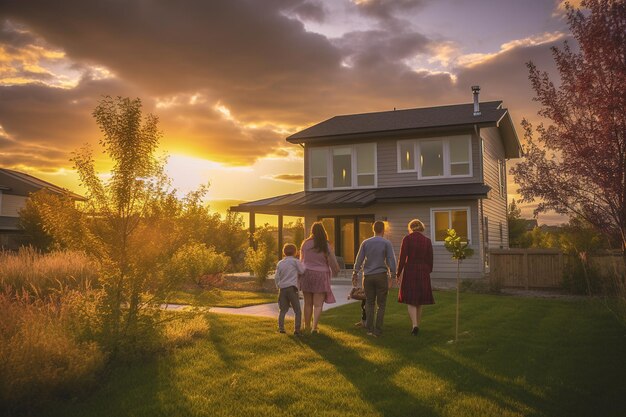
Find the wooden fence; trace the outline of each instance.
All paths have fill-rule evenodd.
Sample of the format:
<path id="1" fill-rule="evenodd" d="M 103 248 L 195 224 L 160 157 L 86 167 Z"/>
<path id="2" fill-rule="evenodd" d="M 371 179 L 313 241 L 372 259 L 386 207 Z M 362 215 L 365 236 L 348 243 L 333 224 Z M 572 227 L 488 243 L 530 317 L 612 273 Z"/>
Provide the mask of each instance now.
<path id="1" fill-rule="evenodd" d="M 562 253 L 557 249 L 491 249 L 489 253 L 490 265 L 489 278 L 491 282 L 503 287 L 532 288 L 557 288 L 562 287 L 564 271 L 568 262 L 574 261 L 571 257 Z M 606 251 L 588 256 L 589 264 L 599 276 L 608 277 L 624 277 L 626 272 L 620 251 Z"/>
<path id="2" fill-rule="evenodd" d="M 554 249 L 508 249 L 498 250 L 492 249 L 489 253 L 489 280 L 503 287 L 515 287 L 528 289 L 533 288 L 560 288 L 563 282 L 564 256 L 561 251 Z"/>

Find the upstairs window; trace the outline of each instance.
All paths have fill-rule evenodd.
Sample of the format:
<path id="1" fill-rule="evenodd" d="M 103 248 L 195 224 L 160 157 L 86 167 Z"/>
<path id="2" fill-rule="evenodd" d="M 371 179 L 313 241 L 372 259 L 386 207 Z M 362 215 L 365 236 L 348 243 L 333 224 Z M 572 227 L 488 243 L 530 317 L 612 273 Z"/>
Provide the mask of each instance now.
<path id="1" fill-rule="evenodd" d="M 375 143 L 364 144 L 356 145 L 357 173 L 357 187 L 374 186 L 376 182 L 376 147 Z"/>
<path id="2" fill-rule="evenodd" d="M 503 160 L 498 160 L 499 180 L 499 190 L 500 196 L 505 196 L 506 192 L 506 160 L 502 159 Z"/>
<path id="3" fill-rule="evenodd" d="M 416 172 L 415 157 L 415 152 L 416 142 L 411 140 L 412 141 L 402 141 L 398 142 L 398 172 Z"/>
<path id="4" fill-rule="evenodd" d="M 418 178 L 423 179 L 472 176 L 471 135 L 461 135 L 442 138 L 398 141 L 397 152 L 398 172 L 418 172 Z"/>
<path id="5" fill-rule="evenodd" d="M 313 148 L 311 151 L 311 162 L 310 166 L 311 180 L 311 189 L 324 189 L 328 187 L 328 149 L 326 148 Z"/>
<path id="6" fill-rule="evenodd" d="M 309 172 L 310 182 L 309 188 L 315 190 L 342 188 L 375 187 L 377 182 L 376 163 L 376 143 L 367 143 L 347 146 L 311 148 L 309 152 L 310 163 Z"/>
<path id="7" fill-rule="evenodd" d="M 437 177 L 444 176 L 444 158 L 443 141 L 438 140 L 419 141 L 420 157 L 420 173 L 422 177 Z"/>
<path id="8" fill-rule="evenodd" d="M 470 175 L 470 140 L 466 140 L 456 138 L 449 141 L 450 157 L 450 175 L 454 176 L 459 175 Z"/>
<path id="9" fill-rule="evenodd" d="M 332 148 L 333 184 L 333 188 L 350 187 L 352 184 L 352 157 L 351 148 Z"/>

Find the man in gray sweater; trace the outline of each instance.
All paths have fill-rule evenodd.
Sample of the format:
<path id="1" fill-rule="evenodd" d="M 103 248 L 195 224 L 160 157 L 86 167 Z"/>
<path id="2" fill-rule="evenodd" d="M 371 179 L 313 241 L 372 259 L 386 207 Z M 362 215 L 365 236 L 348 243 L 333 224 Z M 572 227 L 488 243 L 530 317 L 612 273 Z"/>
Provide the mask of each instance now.
<path id="1" fill-rule="evenodd" d="M 363 269 L 363 286 L 366 296 L 366 327 L 370 336 L 376 337 L 381 336 L 388 291 L 392 284 L 392 278 L 396 272 L 396 264 L 394 251 L 390 241 L 384 238 L 384 222 L 376 221 L 373 225 L 374 237 L 364 240 L 359 249 L 355 263 L 352 282 L 355 287 L 359 272 Z M 377 305 L 376 319 L 373 318 Z"/>

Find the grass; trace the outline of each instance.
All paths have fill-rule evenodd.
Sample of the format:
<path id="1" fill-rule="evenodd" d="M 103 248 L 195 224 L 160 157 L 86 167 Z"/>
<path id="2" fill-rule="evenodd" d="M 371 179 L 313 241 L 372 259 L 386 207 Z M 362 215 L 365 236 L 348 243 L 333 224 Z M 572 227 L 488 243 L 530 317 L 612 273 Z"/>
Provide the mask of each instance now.
<path id="1" fill-rule="evenodd" d="M 352 324 L 359 318 L 359 304 L 352 304 L 330 310 L 322 316 L 321 334 L 298 337 L 277 334 L 275 320 L 239 316 L 208 314 L 209 332 L 207 337 L 157 360 L 115 369 L 99 389 L 86 399 L 72 403 L 61 402 L 47 410 L 49 416 L 282 416 L 303 415 L 336 416 L 621 416 L 626 406 L 626 386 L 622 379 L 626 371 L 626 329 L 595 302 L 534 299 L 474 294 L 462 294 L 461 328 L 462 336 L 458 344 L 448 344 L 454 333 L 454 292 L 436 292 L 436 305 L 425 308 L 420 335 L 416 338 L 411 335 L 405 307 L 395 302 L 395 293 L 390 294 L 383 338 L 371 339 Z"/>
<path id="2" fill-rule="evenodd" d="M 277 301 L 277 294 L 273 293 L 245 291 L 239 291 L 216 289 L 203 289 L 199 288 L 195 289 L 182 290 L 173 292 L 168 298 L 168 302 L 172 304 L 180 304 L 205 307 L 231 307 L 235 308 L 275 302 Z"/>

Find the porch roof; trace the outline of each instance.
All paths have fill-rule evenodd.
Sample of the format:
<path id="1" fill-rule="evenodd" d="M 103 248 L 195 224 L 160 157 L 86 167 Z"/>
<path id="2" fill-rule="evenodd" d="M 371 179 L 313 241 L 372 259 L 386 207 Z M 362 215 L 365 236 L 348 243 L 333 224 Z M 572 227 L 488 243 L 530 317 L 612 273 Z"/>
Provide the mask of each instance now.
<path id="1" fill-rule="evenodd" d="M 230 208 L 236 212 L 265 213 L 269 214 L 310 209 L 331 208 L 361 208 L 370 206 L 376 203 L 397 202 L 401 203 L 443 200 L 462 198 L 474 198 L 486 197 L 491 187 L 480 183 L 458 184 L 385 188 L 356 190 L 308 191 L 303 191 L 240 204 Z"/>

